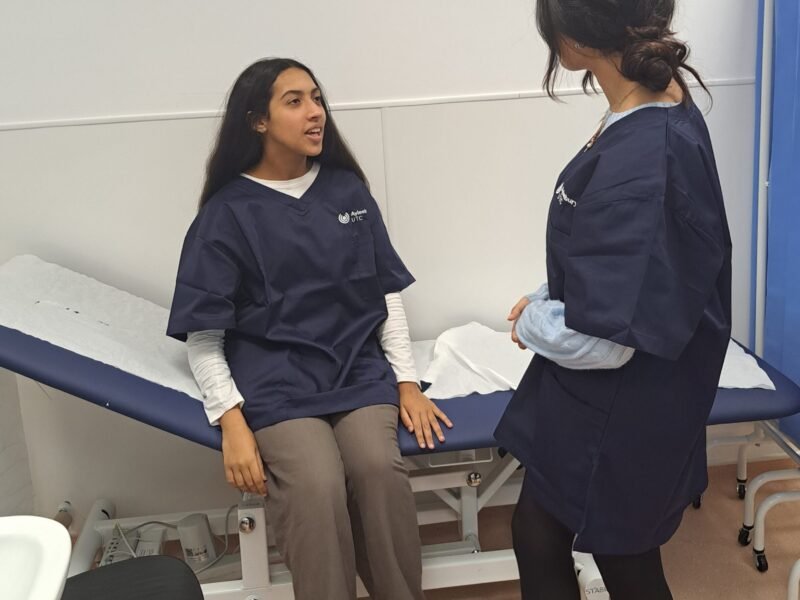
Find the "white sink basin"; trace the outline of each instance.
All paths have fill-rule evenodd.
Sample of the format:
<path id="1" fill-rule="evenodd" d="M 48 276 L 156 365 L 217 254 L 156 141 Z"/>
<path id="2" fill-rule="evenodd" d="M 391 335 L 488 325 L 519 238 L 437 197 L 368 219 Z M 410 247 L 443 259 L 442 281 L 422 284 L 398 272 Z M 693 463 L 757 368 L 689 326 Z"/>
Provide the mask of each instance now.
<path id="1" fill-rule="evenodd" d="M 5 600 L 58 600 L 61 596 L 65 581 L 71 553 L 71 539 L 66 529 L 60 524 L 50 519 L 32 516 L 0 517 L 0 596 Z"/>

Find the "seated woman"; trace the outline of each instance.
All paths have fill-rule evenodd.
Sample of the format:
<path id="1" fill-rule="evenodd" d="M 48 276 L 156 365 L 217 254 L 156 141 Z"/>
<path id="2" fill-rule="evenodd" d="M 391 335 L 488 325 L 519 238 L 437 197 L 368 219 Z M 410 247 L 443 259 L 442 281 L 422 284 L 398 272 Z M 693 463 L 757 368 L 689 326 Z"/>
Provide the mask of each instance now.
<path id="1" fill-rule="evenodd" d="M 280 551 L 292 575 L 297 600 L 355 600 L 357 570 L 372 597 L 392 600 L 421 599 L 421 558 L 415 504 L 397 442 L 398 415 L 423 447 L 433 448 L 433 436 L 445 441 L 437 418 L 451 426 L 445 415 L 419 391 L 400 292 L 414 281 L 390 243 L 379 209 L 367 188 L 365 176 L 339 134 L 313 73 L 301 63 L 286 59 L 256 61 L 241 74 L 231 90 L 216 145 L 210 157 L 198 214 L 185 237 L 167 334 L 188 341 L 191 366 L 203 394 L 209 422 L 222 426 L 224 466 L 228 482 L 241 490 L 267 495 L 266 506 Z"/>

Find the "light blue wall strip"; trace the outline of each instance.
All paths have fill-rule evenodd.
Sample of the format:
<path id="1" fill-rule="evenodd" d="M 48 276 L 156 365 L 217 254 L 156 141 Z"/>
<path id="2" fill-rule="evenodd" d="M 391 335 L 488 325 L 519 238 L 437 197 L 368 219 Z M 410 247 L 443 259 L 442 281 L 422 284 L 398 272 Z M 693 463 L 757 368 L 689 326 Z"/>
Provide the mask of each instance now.
<path id="1" fill-rule="evenodd" d="M 758 196 L 760 149 L 760 134 L 761 96 L 760 91 L 762 83 L 762 63 L 764 12 L 764 0 L 759 0 L 758 29 L 758 40 L 757 44 L 758 52 L 756 59 L 756 79 L 755 98 L 756 108 L 754 140 L 754 164 L 751 251 L 750 323 L 749 330 L 749 347 L 751 351 L 755 351 L 757 269 L 758 227 Z"/>

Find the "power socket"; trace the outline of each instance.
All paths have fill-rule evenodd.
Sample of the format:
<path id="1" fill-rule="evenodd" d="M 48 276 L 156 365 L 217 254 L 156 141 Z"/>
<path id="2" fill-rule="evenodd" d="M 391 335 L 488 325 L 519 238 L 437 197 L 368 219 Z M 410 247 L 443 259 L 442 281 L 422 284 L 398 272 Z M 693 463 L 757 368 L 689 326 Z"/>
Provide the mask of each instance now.
<path id="1" fill-rule="evenodd" d="M 118 530 L 114 529 L 111 538 L 105 547 L 99 565 L 100 567 L 123 561 L 134 557 L 130 553 L 121 536 Z M 132 548 L 136 551 L 139 537 L 134 533 L 133 536 L 127 536 L 128 542 Z"/>
<path id="2" fill-rule="evenodd" d="M 148 526 L 145 530 L 141 531 L 139 539 L 135 549 L 137 557 L 157 555 L 162 553 L 164 539 L 166 534 L 166 528 L 162 526 Z"/>

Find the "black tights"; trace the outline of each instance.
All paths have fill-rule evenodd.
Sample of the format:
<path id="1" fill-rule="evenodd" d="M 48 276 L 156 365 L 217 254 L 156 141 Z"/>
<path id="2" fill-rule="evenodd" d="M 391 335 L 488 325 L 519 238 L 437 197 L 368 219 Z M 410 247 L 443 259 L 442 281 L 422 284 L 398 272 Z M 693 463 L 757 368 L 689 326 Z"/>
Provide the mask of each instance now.
<path id="1" fill-rule="evenodd" d="M 512 521 L 513 544 L 520 573 L 520 582 L 523 600 L 580 600 L 580 594 L 573 566 L 572 549 L 574 534 L 537 504 L 528 492 L 531 483 L 526 479 Z M 639 555 L 593 555 L 612 600 L 673 600 L 664 575 L 659 547 Z"/>

